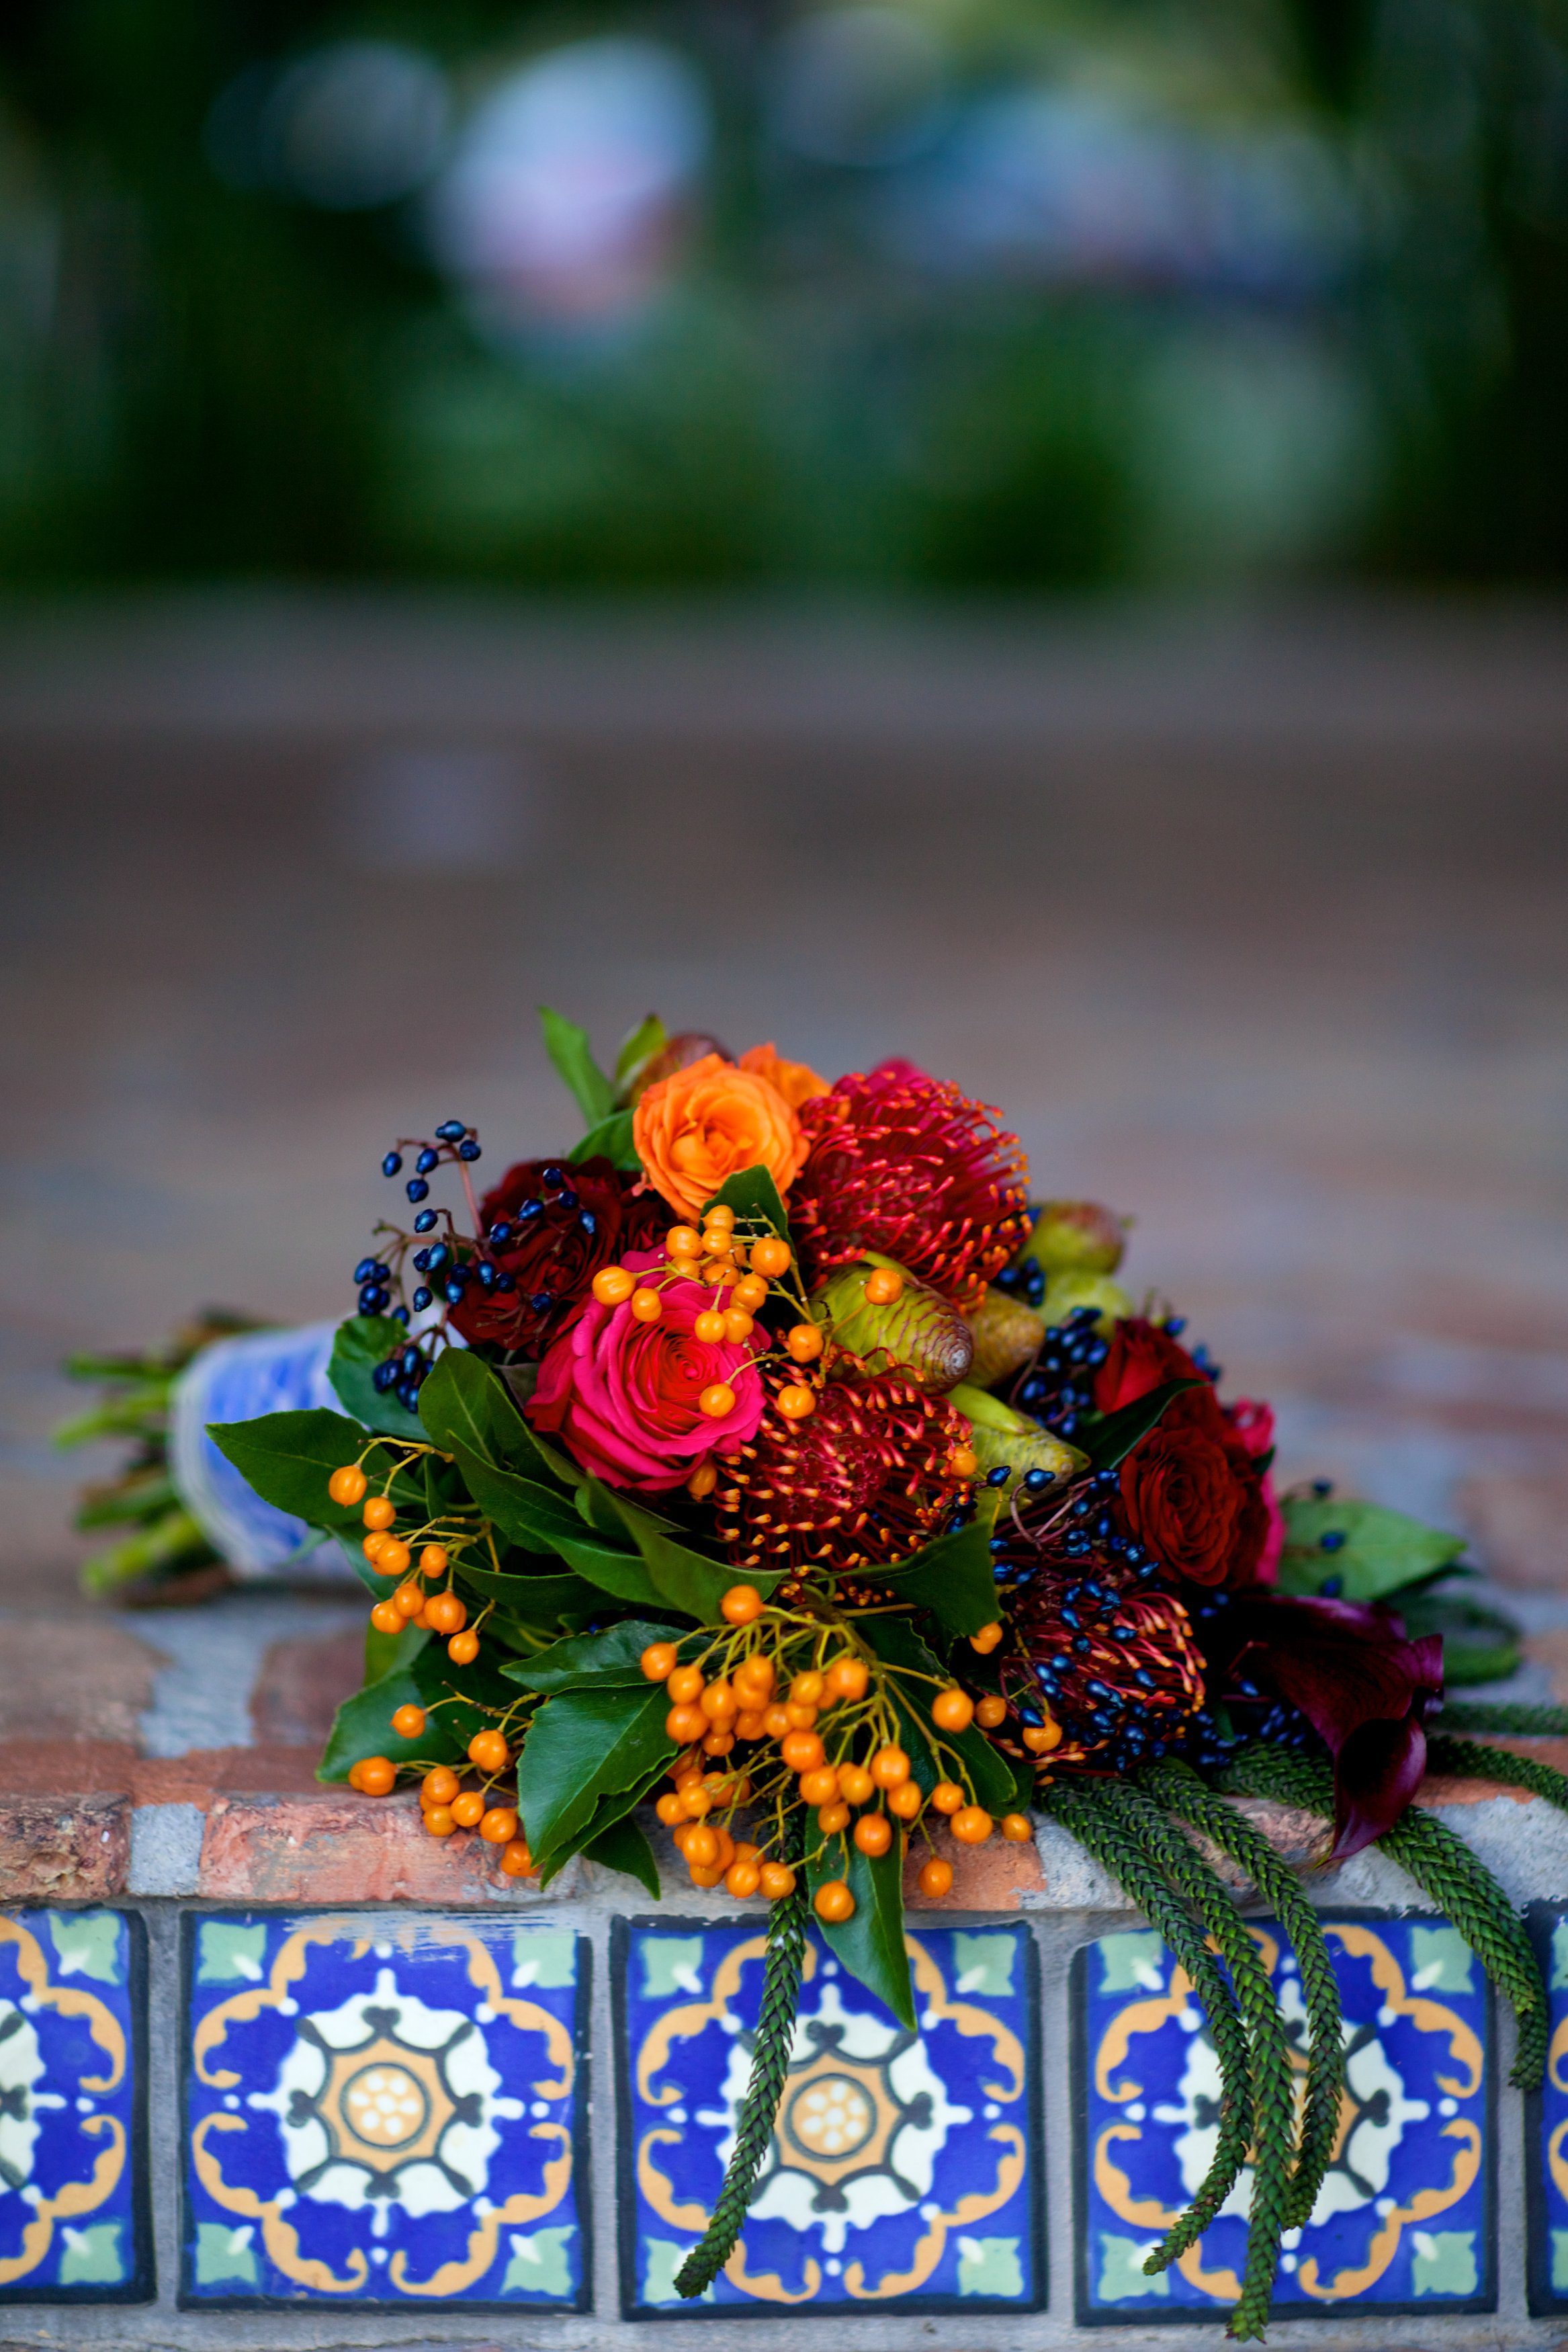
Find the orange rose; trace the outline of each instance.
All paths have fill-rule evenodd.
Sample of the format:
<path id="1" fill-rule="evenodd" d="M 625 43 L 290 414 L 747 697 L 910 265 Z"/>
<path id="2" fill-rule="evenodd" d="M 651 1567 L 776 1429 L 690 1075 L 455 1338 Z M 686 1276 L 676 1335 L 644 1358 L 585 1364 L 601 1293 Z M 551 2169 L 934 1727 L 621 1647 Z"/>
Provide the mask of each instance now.
<path id="1" fill-rule="evenodd" d="M 766 1079 L 792 1108 L 798 1109 L 804 1101 L 830 1093 L 830 1084 L 807 1065 L 780 1058 L 772 1042 L 748 1049 L 740 1058 L 739 1067 Z"/>
<path id="2" fill-rule="evenodd" d="M 633 1116 L 633 1145 L 649 1181 L 682 1216 L 695 1218 L 729 1175 L 755 1165 L 765 1166 L 786 1195 L 809 1149 L 794 1108 L 767 1078 L 711 1054 L 651 1086 L 637 1103 Z"/>

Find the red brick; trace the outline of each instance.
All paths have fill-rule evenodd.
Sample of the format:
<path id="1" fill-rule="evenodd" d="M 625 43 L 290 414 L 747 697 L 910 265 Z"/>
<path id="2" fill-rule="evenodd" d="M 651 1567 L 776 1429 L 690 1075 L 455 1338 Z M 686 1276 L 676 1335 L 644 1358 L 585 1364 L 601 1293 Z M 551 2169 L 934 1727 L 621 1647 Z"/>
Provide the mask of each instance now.
<path id="1" fill-rule="evenodd" d="M 912 1839 L 904 1872 L 904 1897 L 909 1908 L 1002 1911 L 1019 1909 L 1021 1893 L 1044 1890 L 1045 1879 L 1034 1841 L 1012 1843 L 996 1833 L 981 1846 L 967 1846 L 953 1839 L 946 1822 L 936 1819 L 931 1823 L 932 1843 L 937 1856 L 949 1862 L 955 1871 L 953 1890 L 946 1897 L 932 1898 L 918 1891 L 918 1871 L 931 1855 L 924 1837 Z"/>
<path id="2" fill-rule="evenodd" d="M 99 1901 L 124 1891 L 129 1863 L 131 1803 L 124 1794 L 93 1793 L 74 1797 L 10 1796 L 0 1798 L 0 1901 Z"/>
<path id="3" fill-rule="evenodd" d="M 424 1831 L 414 1799 L 364 1800 L 350 1793 L 323 1793 L 312 1798 L 221 1796 L 211 1804 L 202 1852 L 199 1891 L 204 1896 L 267 1902 L 475 1902 L 486 1900 L 486 1887 L 502 1885 L 497 1851 L 470 1834 L 437 1841 Z"/>

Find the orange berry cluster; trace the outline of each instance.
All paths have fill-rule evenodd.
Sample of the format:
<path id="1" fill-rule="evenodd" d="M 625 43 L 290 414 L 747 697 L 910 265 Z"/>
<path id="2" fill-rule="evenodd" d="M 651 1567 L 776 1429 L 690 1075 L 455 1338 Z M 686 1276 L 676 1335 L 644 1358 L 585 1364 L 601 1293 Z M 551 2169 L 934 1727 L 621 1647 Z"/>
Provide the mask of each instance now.
<path id="1" fill-rule="evenodd" d="M 361 1545 L 364 1555 L 380 1574 L 404 1579 L 392 1594 L 371 1608 L 371 1622 L 382 1633 L 397 1634 L 413 1623 L 446 1637 L 448 1654 L 455 1664 L 468 1664 L 478 1655 L 478 1634 L 467 1626 L 467 1605 L 450 1587 L 435 1591 L 429 1588 L 450 1572 L 451 1559 L 447 1547 L 434 1541 L 421 1546 L 417 1571 L 423 1585 L 409 1575 L 413 1564 L 412 1548 L 395 1534 L 396 1507 L 389 1496 L 382 1494 L 364 1499 L 361 1517 L 368 1531 Z M 331 1500 L 350 1508 L 365 1496 L 368 1481 L 357 1464 L 335 1469 L 328 1482 Z"/>
<path id="2" fill-rule="evenodd" d="M 657 1801 L 658 1817 L 672 1829 L 695 1884 L 745 1897 L 760 1890 L 775 1900 L 794 1886 L 788 1865 L 763 1862 L 759 1848 L 739 1846 L 707 1814 L 733 1811 L 752 1796 L 752 1780 L 722 1765 L 737 1743 L 777 1742 L 779 1759 L 823 1838 L 846 1832 L 867 1857 L 882 1856 L 921 1815 L 925 1802 L 904 1748 L 883 1738 L 860 1761 L 844 1753 L 831 1763 L 817 1721 L 831 1708 L 864 1698 L 872 1679 L 866 1661 L 848 1652 L 821 1665 L 794 1675 L 781 1696 L 777 1664 L 764 1651 L 752 1652 L 710 1681 L 696 1664 L 680 1664 L 675 1643 L 649 1644 L 640 1661 L 644 1676 L 664 1684 L 671 1702 L 664 1728 L 685 1751 L 669 1769 L 674 1787 Z M 962 1843 L 979 1844 L 992 1834 L 994 1821 L 956 1782 L 944 1780 L 931 1792 L 930 1802 Z M 938 1691 L 930 1709 L 937 1731 L 959 1734 L 974 1720 L 999 1721 L 1006 1711 L 999 1699 L 975 1700 L 956 1685 Z M 744 1626 L 761 1615 L 764 1605 L 754 1587 L 737 1584 L 724 1595 L 720 1612 L 730 1625 Z M 853 1916 L 855 1899 L 846 1884 L 834 1880 L 819 1885 L 814 1900 L 819 1916 L 832 1923 Z M 927 1895 L 946 1895 L 954 1881 L 951 1864 L 934 1855 L 922 1868 L 919 1884 Z M 1001 1823 L 1003 1837 L 1018 1841 L 1032 1834 L 1027 1816 L 1011 1813 Z"/>
<path id="3" fill-rule="evenodd" d="M 424 1826 L 429 1834 L 443 1839 L 460 1830 L 476 1829 L 482 1841 L 500 1848 L 499 1865 L 504 1874 L 517 1878 L 532 1874 L 534 1864 L 515 1806 L 492 1801 L 495 1779 L 507 1770 L 512 1759 L 507 1739 L 498 1728 L 486 1728 L 474 1735 L 467 1746 L 468 1759 L 486 1780 L 484 1789 L 463 1788 L 457 1773 L 445 1764 L 427 1770 L 421 1780 L 420 1798 Z M 375 1756 L 357 1761 L 349 1773 L 349 1783 L 361 1793 L 378 1797 L 392 1793 L 398 1769 L 389 1758 Z M 413 1740 L 422 1736 L 427 1721 L 423 1708 L 407 1703 L 394 1711 L 390 1723 L 400 1738 Z"/>

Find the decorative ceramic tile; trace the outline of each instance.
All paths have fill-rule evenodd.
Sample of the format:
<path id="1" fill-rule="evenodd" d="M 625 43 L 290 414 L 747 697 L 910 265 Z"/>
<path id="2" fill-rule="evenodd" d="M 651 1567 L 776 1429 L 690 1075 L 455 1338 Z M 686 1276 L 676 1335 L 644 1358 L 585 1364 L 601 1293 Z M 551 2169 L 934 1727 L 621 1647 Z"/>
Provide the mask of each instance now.
<path id="1" fill-rule="evenodd" d="M 190 1916 L 184 1920 L 186 1996 L 183 2301 L 186 2305 L 319 2302 L 418 2308 L 433 2304 L 582 2308 L 588 2290 L 585 2056 L 589 1948 L 567 1931 L 465 1917 L 404 1919 L 259 1913 Z"/>
<path id="2" fill-rule="evenodd" d="M 774 2135 L 739 2246 L 703 2300 L 682 2303 L 674 2278 L 704 2229 L 719 2189 L 748 2077 L 766 1946 L 760 1921 L 710 1927 L 687 1921 L 617 1923 L 615 1979 L 620 2047 L 622 2301 L 628 2317 L 775 2315 L 784 2308 L 1037 2309 L 1044 2296 L 1040 2168 L 1037 2150 L 1034 1951 L 1023 1927 L 925 1928 L 908 1937 L 919 2030 L 910 2033 L 810 1937 L 791 2062 Z"/>
<path id="3" fill-rule="evenodd" d="M 1529 2221 L 1529 2291 L 1531 2310 L 1538 2315 L 1568 2311 L 1568 1917 L 1556 1908 L 1532 1906 L 1529 1923 L 1548 1988 L 1551 2009 L 1551 2031 L 1545 2079 L 1542 2091 L 1528 2101 L 1526 2148 Z"/>
<path id="4" fill-rule="evenodd" d="M 1490 1993 L 1480 1966 L 1456 1930 L 1439 1921 L 1348 1916 L 1322 1921 L 1343 2000 L 1347 2067 L 1335 2154 L 1308 2225 L 1287 2233 L 1275 2292 L 1278 2311 L 1299 2318 L 1314 2313 L 1475 2311 L 1495 2306 L 1492 2199 L 1494 2138 Z M 1153 1932 L 1109 1935 L 1079 1953 L 1074 1965 L 1079 2316 L 1082 2323 L 1137 2325 L 1218 2316 L 1239 2296 L 1252 2174 L 1249 2167 L 1201 2241 L 1166 2273 L 1145 2274 L 1143 2262 L 1205 2177 L 1216 2144 L 1221 2077 L 1190 1982 Z M 1302 2075 L 1306 2039 L 1299 1971 L 1272 1921 L 1248 1924 L 1278 1988 Z"/>
<path id="5" fill-rule="evenodd" d="M 35 1910 L 0 1916 L 0 2297 L 7 2301 L 145 2302 L 153 2292 L 145 2145 L 145 1947 L 141 1918 L 119 1912 Z"/>

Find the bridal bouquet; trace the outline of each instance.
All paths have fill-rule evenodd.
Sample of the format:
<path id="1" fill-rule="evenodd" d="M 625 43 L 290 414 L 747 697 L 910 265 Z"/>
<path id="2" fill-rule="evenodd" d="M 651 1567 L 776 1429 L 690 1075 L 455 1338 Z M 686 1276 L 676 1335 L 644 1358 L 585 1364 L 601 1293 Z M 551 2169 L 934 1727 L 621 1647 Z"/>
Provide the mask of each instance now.
<path id="1" fill-rule="evenodd" d="M 731 2253 L 768 2141 L 789 2045 L 808 1913 L 845 1965 L 915 2027 L 902 1920 L 905 1886 L 962 1896 L 965 1853 L 1051 1817 L 1112 1872 L 1165 1937 L 1207 2009 L 1227 2088 L 1213 2170 L 1148 2267 L 1176 2260 L 1253 2167 L 1249 2263 L 1231 2332 L 1261 2333 L 1282 2231 L 1308 2218 L 1334 2144 L 1343 2059 L 1335 1982 L 1312 1905 L 1231 1795 L 1268 1795 L 1321 1813 L 1325 1862 L 1380 1840 L 1472 1942 L 1521 2013 L 1520 2075 L 1539 2080 L 1547 2005 L 1527 1939 L 1502 1895 L 1458 1840 L 1411 1803 L 1428 1761 L 1568 1794 L 1541 1764 L 1450 1736 L 1453 1727 L 1541 1730 L 1533 1711 L 1443 1708 L 1445 1603 L 1432 1593 L 1462 1546 L 1396 1514 L 1313 1490 L 1276 1493 L 1269 1406 L 1221 1394 L 1219 1371 L 1162 1299 L 1121 1286 L 1124 1223 L 1095 1203 L 1030 1201 L 1023 1150 L 990 1108 L 902 1060 L 829 1081 L 766 1044 L 740 1055 L 646 1021 L 606 1074 L 581 1030 L 547 1012 L 546 1040 L 587 1129 L 576 1145 L 479 1182 L 480 1139 L 458 1118 L 388 1150 L 382 1171 L 402 1197 L 354 1270 L 359 1308 L 338 1331 L 329 1380 L 343 1409 L 280 1412 L 210 1432 L 261 1497 L 343 1542 L 371 1597 L 365 1686 L 341 1708 L 321 1772 L 376 1797 L 413 1781 L 433 1837 L 477 1832 L 504 1874 L 547 1883 L 579 1853 L 659 1891 L 650 1811 L 698 1886 L 769 1904 L 767 1984 L 750 2089 L 724 2193 L 680 2284 L 696 2295 Z M 1297 1948 L 1311 2043 L 1301 2088 L 1258 1949 L 1209 1858 L 1218 1847 L 1267 1902 Z"/>

